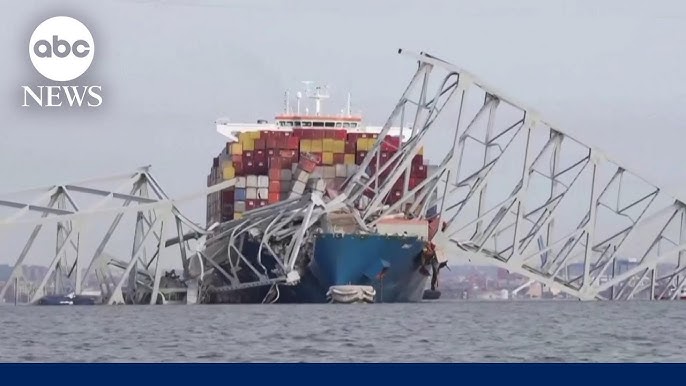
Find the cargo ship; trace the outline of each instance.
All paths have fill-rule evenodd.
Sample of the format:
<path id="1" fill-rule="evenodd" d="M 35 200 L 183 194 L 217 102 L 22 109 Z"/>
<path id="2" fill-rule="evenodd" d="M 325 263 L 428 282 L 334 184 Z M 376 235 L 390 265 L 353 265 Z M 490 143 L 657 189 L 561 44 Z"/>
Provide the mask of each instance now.
<path id="1" fill-rule="evenodd" d="M 301 112 L 301 93 L 297 93 L 297 110 L 291 111 L 287 92 L 283 114 L 275 115 L 274 121 L 260 120 L 255 123 L 217 122 L 217 131 L 228 139 L 220 153 L 214 158 L 207 180 L 208 187 L 234 178 L 234 187 L 207 195 L 207 226 L 244 218 L 245 213 L 303 194 L 308 189 L 330 192 L 341 188 L 347 178 L 351 177 L 376 143 L 382 128 L 365 125 L 361 115 L 351 115 L 349 94 L 346 109 L 337 115 L 321 114 L 321 100 L 329 97 L 320 86 L 305 92 L 315 103 L 314 114 Z M 378 222 L 373 233 L 360 231 L 352 215 L 328 216 L 322 226 L 324 231 L 314 236 L 307 257 L 299 268 L 300 279 L 297 285 L 280 287 L 274 298 L 281 302 L 311 302 L 320 303 L 330 301 L 331 287 L 345 285 L 373 287 L 374 302 L 415 302 L 421 300 L 432 270 L 436 276 L 435 262 L 430 251 L 430 221 L 424 219 L 388 218 Z M 270 286 L 257 286 L 214 296 L 209 303 L 247 303 L 264 302 L 269 296 Z M 396 127 L 391 129 L 381 145 L 380 162 L 392 156 L 408 138 L 411 130 Z M 409 182 L 411 190 L 427 177 L 427 166 L 421 151 L 413 158 Z M 258 243 L 246 239 L 241 253 L 252 260 L 252 265 L 264 267 L 266 272 L 278 271 L 276 263 L 265 267 L 266 259 L 258 258 Z M 403 191 L 398 187 L 385 200 L 388 205 L 400 199 Z M 243 279 L 249 280 L 253 272 L 242 270 Z M 259 251 L 261 257 L 269 252 Z M 224 261 L 225 269 L 231 269 Z"/>

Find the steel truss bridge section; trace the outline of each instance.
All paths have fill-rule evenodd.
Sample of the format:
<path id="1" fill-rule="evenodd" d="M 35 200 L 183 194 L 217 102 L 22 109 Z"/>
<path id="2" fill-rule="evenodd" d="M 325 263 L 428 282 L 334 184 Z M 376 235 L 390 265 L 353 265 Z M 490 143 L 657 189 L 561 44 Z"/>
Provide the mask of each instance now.
<path id="1" fill-rule="evenodd" d="M 678 299 L 685 289 L 686 212 L 683 200 L 626 167 L 600 150 L 577 139 L 533 110 L 498 91 L 468 72 L 429 54 L 401 52 L 417 61 L 418 67 L 384 127 L 374 150 L 370 151 L 360 170 L 347 184 L 348 203 L 357 206 L 362 198 L 368 199 L 361 216 L 370 226 L 383 215 L 400 209 L 418 216 L 427 216 L 426 208 L 435 205 L 442 225 L 433 239 L 438 255 L 455 257 L 508 270 L 582 300 Z M 431 144 L 429 156 L 439 162 L 420 186 L 409 190 L 407 174 L 413 158 L 426 143 Z M 392 125 L 403 127 L 412 126 L 412 136 L 386 165 L 379 165 L 380 144 Z M 403 178 L 404 182 L 403 198 L 393 205 L 381 205 L 390 190 L 392 182 Z"/>
<path id="2" fill-rule="evenodd" d="M 197 298 L 197 277 L 188 276 L 189 268 L 197 266 L 196 247 L 191 245 L 192 240 L 202 241 L 208 232 L 205 228 L 194 223 L 179 212 L 177 204 L 231 186 L 232 180 L 178 200 L 170 199 L 149 171 L 149 167 L 144 167 L 129 173 L 68 184 L 44 187 L 0 196 L 0 241 L 4 255 L 9 256 L 12 245 L 18 248 L 10 276 L 0 290 L 0 301 L 4 300 L 10 288 L 15 292 L 30 288 L 24 297 L 25 303 L 36 303 L 45 295 L 81 295 L 87 292 L 97 291 L 105 304 L 153 304 Z M 25 272 L 31 260 L 37 258 L 34 265 L 47 265 L 47 269 L 35 283 L 28 283 Z M 162 271 L 165 265 L 180 267 L 182 275 L 175 277 Z M 88 289 L 88 278 L 97 281 L 97 289 Z M 165 234 L 176 234 L 176 242 L 165 241 Z"/>

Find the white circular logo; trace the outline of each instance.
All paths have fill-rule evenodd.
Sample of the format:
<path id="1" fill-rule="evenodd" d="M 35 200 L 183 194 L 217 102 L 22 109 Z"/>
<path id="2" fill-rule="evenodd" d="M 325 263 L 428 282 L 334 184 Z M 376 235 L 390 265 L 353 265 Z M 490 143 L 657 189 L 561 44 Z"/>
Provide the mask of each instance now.
<path id="1" fill-rule="evenodd" d="M 38 72 L 47 78 L 56 81 L 70 81 L 82 75 L 91 65 L 95 50 L 93 37 L 87 27 L 82 23 L 74 18 L 63 16 L 58 16 L 45 20 L 34 30 L 29 43 L 29 51 L 31 62 Z"/>

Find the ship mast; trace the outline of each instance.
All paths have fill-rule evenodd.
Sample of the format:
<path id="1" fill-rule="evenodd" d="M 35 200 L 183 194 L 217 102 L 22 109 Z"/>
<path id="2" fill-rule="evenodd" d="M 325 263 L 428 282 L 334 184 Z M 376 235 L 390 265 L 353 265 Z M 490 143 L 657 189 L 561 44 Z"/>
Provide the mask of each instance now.
<path id="1" fill-rule="evenodd" d="M 320 117 L 321 113 L 321 101 L 330 97 L 328 93 L 328 86 L 324 87 L 320 86 L 316 86 L 313 91 L 309 85 L 314 82 L 310 81 L 303 81 L 306 87 L 306 94 L 308 98 L 315 100 L 315 115 Z"/>

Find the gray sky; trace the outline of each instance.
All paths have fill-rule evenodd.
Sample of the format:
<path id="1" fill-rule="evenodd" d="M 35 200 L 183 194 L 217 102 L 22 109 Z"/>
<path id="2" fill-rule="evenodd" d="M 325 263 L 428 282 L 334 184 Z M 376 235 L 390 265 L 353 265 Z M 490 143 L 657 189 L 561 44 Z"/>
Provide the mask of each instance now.
<path id="1" fill-rule="evenodd" d="M 649 179 L 686 195 L 684 138 L 686 66 L 686 7 L 681 1 L 585 1 L 569 2 L 492 0 L 488 1 L 424 0 L 411 2 L 350 0 L 345 2 L 226 0 L 171 1 L 37 1 L 3 2 L 0 6 L 2 60 L 0 66 L 0 193 L 120 172 L 151 163 L 156 176 L 171 195 L 177 196 L 204 188 L 211 159 L 223 146 L 223 138 L 214 131 L 213 120 L 221 116 L 248 123 L 280 112 L 285 88 L 297 88 L 301 79 L 329 83 L 336 99 L 324 106 L 337 110 L 343 106 L 344 93 L 352 92 L 354 110 L 361 110 L 369 124 L 382 125 L 417 65 L 396 53 L 398 48 L 426 51 L 463 67 L 533 107 L 574 136 L 604 150 Z M 58 15 L 74 16 L 86 24 L 94 36 L 97 51 L 92 67 L 75 84 L 103 86 L 103 105 L 99 108 L 55 111 L 22 108 L 22 85 L 52 84 L 37 73 L 30 64 L 27 47 L 31 32 L 43 19 Z M 204 203 L 198 203 L 189 214 L 204 221 Z"/>

